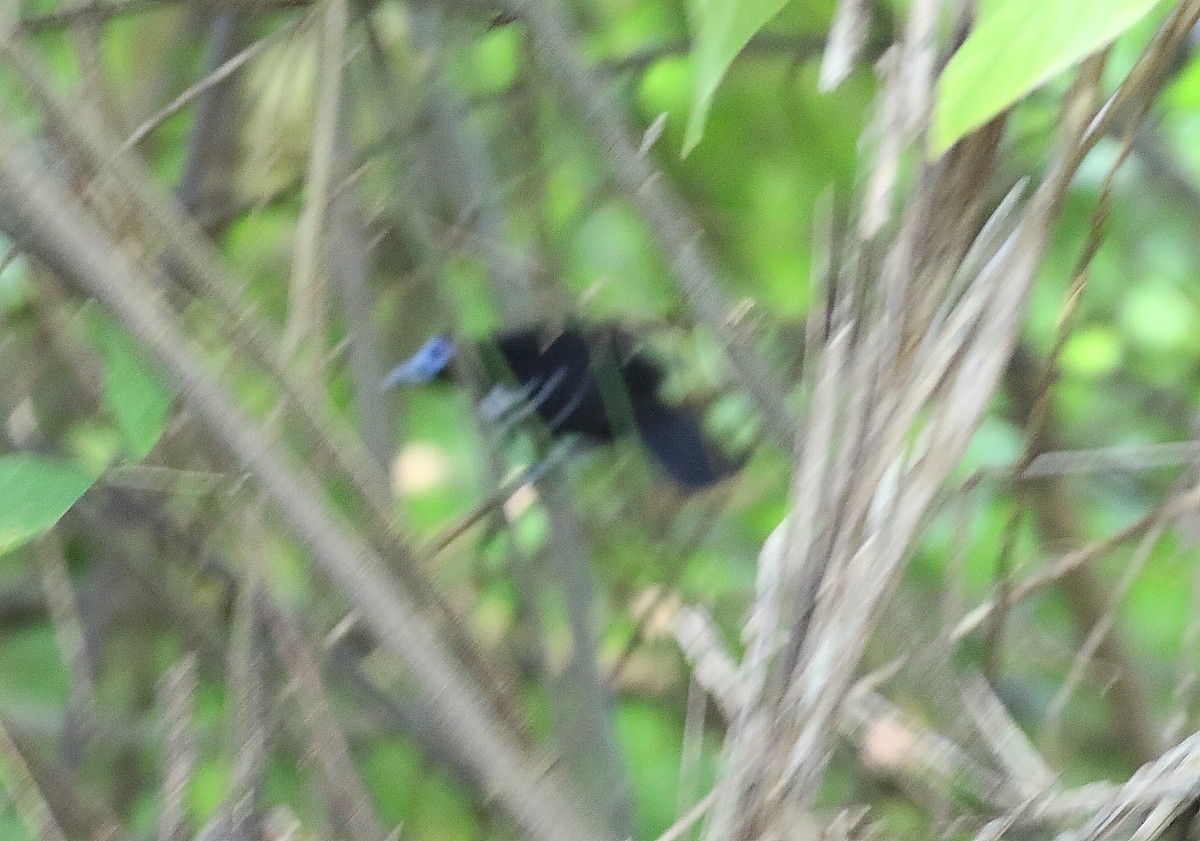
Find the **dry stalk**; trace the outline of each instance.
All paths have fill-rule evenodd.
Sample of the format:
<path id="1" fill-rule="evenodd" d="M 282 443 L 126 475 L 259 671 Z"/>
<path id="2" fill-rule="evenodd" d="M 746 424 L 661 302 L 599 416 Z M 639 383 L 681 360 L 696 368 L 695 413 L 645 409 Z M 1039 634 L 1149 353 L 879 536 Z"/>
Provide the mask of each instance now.
<path id="1" fill-rule="evenodd" d="M 164 765 L 162 774 L 161 807 L 158 823 L 158 841 L 186 841 L 188 835 L 186 797 L 197 763 L 199 752 L 192 730 L 196 683 L 196 657 L 190 653 L 182 658 L 169 669 L 160 684 L 159 692 L 162 710 L 161 723 L 164 733 Z"/>
<path id="2" fill-rule="evenodd" d="M 813 803 L 862 654 L 933 503 L 981 419 L 1010 358 L 1036 269 L 1067 184 L 1114 110 L 1141 117 L 1158 88 L 1165 63 L 1200 10 L 1198 3 L 1181 4 L 1105 108 L 1096 110 L 1097 62 L 1086 63 L 1063 101 L 1058 144 L 1045 178 L 1028 199 L 1018 184 L 983 227 L 975 223 L 980 195 L 994 158 L 999 122 L 980 130 L 941 161 L 924 166 L 914 178 L 894 235 L 881 260 L 876 259 L 901 154 L 922 147 L 925 112 L 932 84 L 930 39 L 937 3 L 914 3 L 903 42 L 885 68 L 889 80 L 878 108 L 880 144 L 858 236 L 838 282 L 825 343 L 818 350 L 809 409 L 798 443 L 791 513 L 767 542 L 760 559 L 759 587 L 747 633 L 747 652 L 728 685 L 737 686 L 741 697 L 727 735 L 723 775 L 705 835 L 706 839 L 808 837 L 797 820 Z"/>
<path id="3" fill-rule="evenodd" d="M 317 563 L 361 614 L 383 645 L 409 667 L 420 702 L 460 757 L 476 773 L 478 782 L 530 837 L 546 839 L 609 837 L 557 772 L 546 770 L 520 746 L 518 736 L 499 719 L 478 685 L 465 676 L 459 663 L 426 620 L 411 593 L 389 580 L 381 555 L 344 525 L 331 511 L 312 472 L 291 463 L 278 444 L 244 413 L 224 385 L 208 371 L 195 341 L 185 333 L 178 318 L 163 303 L 146 276 L 111 241 L 60 180 L 53 177 L 4 129 L 0 129 L 0 227 L 24 248 L 72 284 L 98 297 L 161 365 L 205 427 L 254 478 Z"/>

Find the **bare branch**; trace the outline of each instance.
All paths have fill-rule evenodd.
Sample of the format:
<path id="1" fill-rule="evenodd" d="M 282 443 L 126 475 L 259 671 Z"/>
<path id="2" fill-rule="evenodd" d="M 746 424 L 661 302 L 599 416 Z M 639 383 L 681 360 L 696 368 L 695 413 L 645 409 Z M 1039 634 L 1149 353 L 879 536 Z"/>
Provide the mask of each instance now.
<path id="1" fill-rule="evenodd" d="M 568 837 L 598 839 L 607 837 L 594 817 L 583 811 L 556 773 L 546 771 L 522 751 L 477 690 L 463 676 L 410 597 L 384 576 L 382 559 L 331 515 L 311 474 L 288 464 L 277 444 L 256 427 L 207 369 L 199 352 L 142 275 L 109 241 L 61 184 L 45 174 L 37 161 L 21 150 L 6 128 L 0 128 L 0 228 L 74 285 L 94 293 L 159 362 L 203 424 L 253 476 L 321 568 L 359 610 L 384 645 L 411 669 L 421 700 L 462 757 L 478 774 L 480 783 L 530 836 L 546 841 Z"/>

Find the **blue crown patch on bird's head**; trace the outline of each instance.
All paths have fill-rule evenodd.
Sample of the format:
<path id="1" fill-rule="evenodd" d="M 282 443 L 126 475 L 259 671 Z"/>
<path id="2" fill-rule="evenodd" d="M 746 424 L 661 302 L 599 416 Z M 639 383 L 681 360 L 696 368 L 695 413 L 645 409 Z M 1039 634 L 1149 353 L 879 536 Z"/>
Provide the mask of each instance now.
<path id="1" fill-rule="evenodd" d="M 384 380 L 380 387 L 386 390 L 397 386 L 426 383 L 436 378 L 444 372 L 454 357 L 456 349 L 453 341 L 448 335 L 437 335 L 430 339 L 410 358 L 393 369 Z"/>

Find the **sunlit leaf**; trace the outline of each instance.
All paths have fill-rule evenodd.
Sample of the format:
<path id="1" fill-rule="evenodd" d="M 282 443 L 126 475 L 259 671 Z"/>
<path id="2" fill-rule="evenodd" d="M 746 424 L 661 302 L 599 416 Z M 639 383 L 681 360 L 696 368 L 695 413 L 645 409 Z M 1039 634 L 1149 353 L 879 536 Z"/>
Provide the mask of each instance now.
<path id="1" fill-rule="evenodd" d="M 101 350 L 104 358 L 103 406 L 119 430 L 126 455 L 133 461 L 139 461 L 147 455 L 157 442 L 165 426 L 172 395 L 155 371 L 144 359 L 136 345 L 125 332 L 107 319 L 96 316 L 91 322 L 90 334 Z"/>
<path id="2" fill-rule="evenodd" d="M 953 143 L 997 115 L 1037 87 L 1111 42 L 1155 7 L 1162 0 L 1094 0 L 1085 4 L 1075 0 L 993 0 L 982 5 L 977 26 L 951 59 L 941 77 L 932 125 L 932 154 L 941 154 Z"/>
<path id="3" fill-rule="evenodd" d="M 684 140 L 683 154 L 690 152 L 701 140 L 708 113 L 716 90 L 734 58 L 756 33 L 781 10 L 787 0 L 688 0 L 688 14 L 694 41 L 692 56 L 694 71 L 693 98 Z"/>
<path id="4" fill-rule="evenodd" d="M 1119 335 L 1111 327 L 1099 325 L 1079 329 L 1068 339 L 1061 352 L 1060 363 L 1064 372 L 1086 378 L 1095 378 L 1107 375 L 1120 363 L 1122 356 L 1122 348 Z"/>
<path id="5" fill-rule="evenodd" d="M 4 554 L 48 531 L 92 485 L 93 479 L 68 464 L 39 456 L 24 454 L 0 456 L 0 554 Z"/>

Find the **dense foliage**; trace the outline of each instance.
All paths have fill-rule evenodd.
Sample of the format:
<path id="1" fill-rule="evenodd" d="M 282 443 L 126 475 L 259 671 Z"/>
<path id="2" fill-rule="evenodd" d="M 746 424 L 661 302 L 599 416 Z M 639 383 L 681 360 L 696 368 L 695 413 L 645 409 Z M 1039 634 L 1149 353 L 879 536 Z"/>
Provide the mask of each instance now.
<path id="1" fill-rule="evenodd" d="M 657 838 L 721 780 L 730 709 L 680 635 L 681 617 L 707 617 L 708 651 L 746 653 L 764 542 L 806 490 L 796 478 L 795 435 L 814 414 L 815 368 L 835 345 L 837 281 L 872 255 L 852 248 L 880 173 L 878 154 L 905 119 L 885 113 L 887 69 L 914 57 L 895 46 L 928 4 L 877 2 L 844 79 L 821 74 L 838 4 L 632 0 L 539 3 L 235 2 L 24 0 L 0 16 L 0 159 L 30 161 L 29 206 L 71 199 L 59 245 L 24 231 L 0 180 L 0 836 L 184 838 L 225 821 L 249 837 L 384 838 L 454 839 L 534 835 L 516 792 L 497 792 L 454 736 L 453 682 L 432 690 L 402 653 L 409 614 L 432 629 L 510 740 L 573 783 L 616 837 Z M 858 812 L 887 837 L 972 837 L 990 820 L 1021 811 L 998 793 L 1024 772 L 1023 797 L 1097 781 L 1120 781 L 1197 731 L 1200 641 L 1195 424 L 1200 381 L 1200 302 L 1195 227 L 1200 215 L 1200 66 L 1185 43 L 1141 108 L 1124 101 L 1062 196 L 1005 371 L 968 448 L 924 515 L 903 574 L 880 608 L 816 800 L 821 826 Z M 947 8 L 934 15 L 928 67 L 947 67 L 943 101 L 911 104 L 936 127 L 904 137 L 876 246 L 881 254 L 942 151 L 970 131 L 996 131 L 995 165 L 971 185 L 982 224 L 1021 180 L 1052 180 L 1073 85 L 1097 79 L 1096 107 L 1131 78 L 1187 3 L 1105 2 L 1060 39 L 1065 2 L 983 4 L 978 31 L 945 66 L 968 27 Z M 483 341 L 503 325 L 622 322 L 668 372 L 667 397 L 703 408 L 707 434 L 746 463 L 733 479 L 694 494 L 672 485 L 634 440 L 568 453 L 525 425 L 499 430 L 478 417 L 472 385 L 382 393 L 385 371 L 439 331 Z M 155 285 L 128 288 L 165 327 L 156 332 L 82 279 L 122 265 Z M 370 612 L 370 582 L 385 578 L 407 597 L 394 614 Z M 86 265 L 63 255 L 72 228 L 96 258 Z M 329 564 L 358 548 L 373 579 Z M 307 513 L 337 530 L 331 547 L 305 531 Z M 1030 832 L 1084 820 L 1047 810 Z M 972 625 L 970 611 L 990 599 L 1001 607 Z"/>

